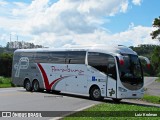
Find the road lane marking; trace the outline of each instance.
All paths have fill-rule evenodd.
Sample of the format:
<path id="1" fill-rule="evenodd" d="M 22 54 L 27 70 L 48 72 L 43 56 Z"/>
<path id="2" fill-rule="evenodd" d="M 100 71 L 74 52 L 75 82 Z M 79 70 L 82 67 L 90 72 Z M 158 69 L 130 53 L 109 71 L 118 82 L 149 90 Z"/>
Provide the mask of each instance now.
<path id="1" fill-rule="evenodd" d="M 28 94 L 30 92 L 17 92 L 15 93 L 6 93 L 0 94 L 0 96 L 12 96 L 26 94 L 24 93 Z"/>
<path id="2" fill-rule="evenodd" d="M 3 92 L 1 93 L 5 92 L 9 92 L 13 91 L 13 92 L 18 90 L 1 90 L 0 92 Z"/>
<path id="3" fill-rule="evenodd" d="M 21 88 L 16 88 L 18 87 L 14 88 L 0 88 L 0 93 L 3 92 L 11 92 L 14 91 L 12 92 L 20 90 L 24 90 L 24 89 L 20 87 Z"/>
<path id="4" fill-rule="evenodd" d="M 158 77 L 153 77 L 149 78 L 151 77 L 146 77 L 144 80 L 144 87 L 148 86 L 149 85 L 154 82 L 157 78 Z"/>
<path id="5" fill-rule="evenodd" d="M 25 94 L 30 95 L 36 95 L 36 96 L 41 94 L 42 96 L 43 94 L 44 98 L 54 98 L 57 99 L 66 97 L 64 96 L 51 94 L 47 95 L 46 93 L 34 92 L 21 91 L 18 91 L 14 92 L 7 92 L 9 93 L 4 92 L 0 93 L 0 97 L 3 96 L 3 97 L 6 96 L 4 97 L 9 96 L 23 95 Z"/>
<path id="6" fill-rule="evenodd" d="M 87 106 L 86 106 L 82 108 L 76 110 L 72 112 L 62 115 L 62 117 L 54 117 L 48 120 L 58 120 L 70 115 L 71 115 L 77 112 L 84 110 L 93 106 L 97 104 L 92 104 Z"/>

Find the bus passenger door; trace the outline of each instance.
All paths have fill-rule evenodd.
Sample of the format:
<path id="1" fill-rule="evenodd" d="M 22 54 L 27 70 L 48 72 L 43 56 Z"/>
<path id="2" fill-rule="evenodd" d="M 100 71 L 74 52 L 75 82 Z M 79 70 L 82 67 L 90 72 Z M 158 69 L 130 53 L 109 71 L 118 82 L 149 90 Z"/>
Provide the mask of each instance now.
<path id="1" fill-rule="evenodd" d="M 106 91 L 107 89 L 107 96 L 105 97 L 116 98 L 117 94 L 117 79 L 116 66 L 114 58 L 110 58 L 110 60 L 108 64 L 107 77 L 107 84 L 106 82 L 107 86 L 106 84 L 107 88 Z"/>
<path id="2" fill-rule="evenodd" d="M 110 77 L 108 75 L 107 84 L 107 97 L 114 98 L 116 98 L 117 91 L 116 86 L 116 81 Z"/>

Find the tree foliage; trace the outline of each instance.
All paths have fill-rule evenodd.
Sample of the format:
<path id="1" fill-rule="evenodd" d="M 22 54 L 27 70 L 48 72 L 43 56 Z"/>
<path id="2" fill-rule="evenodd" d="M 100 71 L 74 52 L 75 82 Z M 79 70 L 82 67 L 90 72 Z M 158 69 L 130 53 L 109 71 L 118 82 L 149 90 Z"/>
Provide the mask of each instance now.
<path id="1" fill-rule="evenodd" d="M 152 56 L 152 62 L 154 66 L 155 74 L 156 72 L 158 77 L 159 76 L 160 78 L 160 46 L 157 46 L 154 50 Z"/>
<path id="2" fill-rule="evenodd" d="M 153 23 L 152 26 L 158 29 L 156 29 L 156 30 L 151 33 L 152 39 L 158 39 L 160 42 L 160 16 L 159 18 L 155 18 Z"/>
<path id="3" fill-rule="evenodd" d="M 160 76 L 160 46 L 154 45 L 138 45 L 140 46 L 136 47 L 131 46 L 130 48 L 134 50 L 134 51 L 138 53 L 138 55 L 139 55 L 143 56 L 148 57 L 151 62 L 151 66 L 150 69 L 147 68 L 144 62 L 145 61 L 142 61 L 143 71 L 144 71 L 144 75 L 153 76 Z"/>
<path id="4" fill-rule="evenodd" d="M 0 76 L 10 77 L 11 76 L 12 64 L 12 60 L 13 54 L 7 53 L 1 53 L 0 56 Z"/>

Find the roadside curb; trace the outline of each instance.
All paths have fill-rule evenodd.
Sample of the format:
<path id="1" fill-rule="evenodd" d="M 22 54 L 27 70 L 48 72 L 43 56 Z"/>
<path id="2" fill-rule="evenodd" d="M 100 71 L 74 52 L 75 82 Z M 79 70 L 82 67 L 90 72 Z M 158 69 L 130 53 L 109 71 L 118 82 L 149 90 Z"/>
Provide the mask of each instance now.
<path id="1" fill-rule="evenodd" d="M 135 99 L 137 100 L 128 100 L 126 99 L 122 101 L 127 102 L 128 102 L 132 104 L 139 105 L 146 106 L 159 107 L 160 109 L 160 104 L 151 103 L 141 100 Z"/>
<path id="2" fill-rule="evenodd" d="M 88 106 L 87 106 L 79 109 L 75 111 L 68 113 L 64 115 L 61 116 L 63 117 L 55 117 L 48 120 L 58 120 L 70 115 L 71 115 L 77 112 L 84 110 L 93 106 L 97 104 L 93 104 Z"/>

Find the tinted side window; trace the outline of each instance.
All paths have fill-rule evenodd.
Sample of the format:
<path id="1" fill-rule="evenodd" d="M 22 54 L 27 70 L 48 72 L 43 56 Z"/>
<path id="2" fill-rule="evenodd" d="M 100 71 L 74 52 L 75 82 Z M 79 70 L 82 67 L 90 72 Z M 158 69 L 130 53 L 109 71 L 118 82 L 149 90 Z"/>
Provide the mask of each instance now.
<path id="1" fill-rule="evenodd" d="M 71 64 L 85 64 L 85 62 L 86 52 L 84 51 L 69 51 L 68 54 L 68 63 Z"/>
<path id="2" fill-rule="evenodd" d="M 62 64 L 66 64 L 67 52 L 50 52 L 50 58 L 49 56 L 50 60 L 49 58 L 50 63 Z"/>
<path id="3" fill-rule="evenodd" d="M 88 55 L 88 64 L 91 66 L 104 73 L 115 79 L 117 78 L 116 75 L 116 67 L 114 57 L 110 55 L 102 53 L 93 52 L 89 52 Z"/>
<path id="4" fill-rule="evenodd" d="M 117 78 L 116 66 L 114 57 L 113 56 L 109 56 L 108 59 L 108 75 L 116 80 Z"/>
<path id="5" fill-rule="evenodd" d="M 107 74 L 107 63 L 108 65 L 107 55 L 102 53 L 101 53 L 92 52 L 88 53 L 88 64 L 91 66 L 104 73 Z"/>
<path id="6" fill-rule="evenodd" d="M 47 63 L 62 64 L 85 64 L 85 60 L 86 52 L 84 51 L 57 51 L 55 52 L 37 52 L 36 55 L 35 62 L 40 63 Z"/>
<path id="7" fill-rule="evenodd" d="M 20 55 L 20 57 L 28 57 L 30 62 L 34 62 L 34 57 L 35 53 L 33 52 L 21 52 Z M 20 59 L 20 58 L 19 57 L 19 59 Z"/>
<path id="8" fill-rule="evenodd" d="M 49 53 L 45 52 L 37 52 L 35 58 L 35 62 L 40 63 L 48 63 L 49 57 Z"/>
<path id="9" fill-rule="evenodd" d="M 67 52 L 37 52 L 36 55 L 35 62 L 40 63 L 50 63 L 61 64 L 65 64 L 67 54 L 65 53 Z"/>

